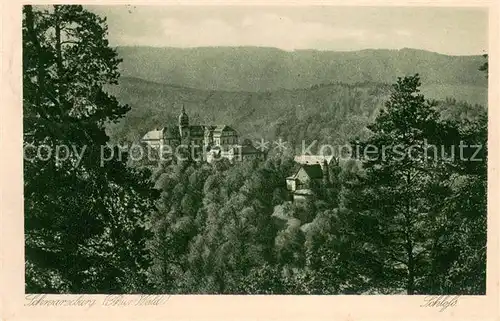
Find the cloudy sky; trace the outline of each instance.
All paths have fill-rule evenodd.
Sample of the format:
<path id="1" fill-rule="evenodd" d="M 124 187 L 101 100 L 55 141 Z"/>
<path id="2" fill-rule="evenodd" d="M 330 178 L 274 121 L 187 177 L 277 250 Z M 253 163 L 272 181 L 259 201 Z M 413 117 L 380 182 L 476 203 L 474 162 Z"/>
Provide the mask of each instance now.
<path id="1" fill-rule="evenodd" d="M 384 48 L 389 49 L 412 48 L 423 49 L 446 54 L 459 55 L 481 54 L 488 51 L 488 13 L 486 9 L 478 8 L 467 8 L 351 7 L 318 6 L 314 7 L 278 7 L 206 6 L 91 6 L 87 8 L 108 18 L 109 40 L 112 45 L 188 47 L 205 46 L 256 46 L 277 47 L 285 50 L 304 49 L 331 50 L 355 50 L 371 48 Z"/>

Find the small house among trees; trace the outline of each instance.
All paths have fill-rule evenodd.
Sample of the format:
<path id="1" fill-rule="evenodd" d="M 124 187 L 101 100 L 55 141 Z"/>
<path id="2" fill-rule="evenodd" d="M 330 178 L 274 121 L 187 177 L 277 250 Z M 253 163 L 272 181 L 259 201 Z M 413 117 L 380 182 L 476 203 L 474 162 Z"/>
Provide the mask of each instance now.
<path id="1" fill-rule="evenodd" d="M 314 195 L 314 186 L 318 186 L 327 174 L 327 169 L 318 164 L 314 164 L 312 165 L 302 165 L 298 171 L 292 176 L 286 178 L 287 189 L 292 192 L 294 201 L 304 200 Z"/>

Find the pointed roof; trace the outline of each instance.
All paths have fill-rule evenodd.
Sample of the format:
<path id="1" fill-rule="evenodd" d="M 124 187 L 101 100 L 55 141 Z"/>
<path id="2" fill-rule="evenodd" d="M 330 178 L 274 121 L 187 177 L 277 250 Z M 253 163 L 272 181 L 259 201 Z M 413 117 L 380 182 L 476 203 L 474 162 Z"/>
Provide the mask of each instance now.
<path id="1" fill-rule="evenodd" d="M 205 126 L 203 125 L 190 125 L 189 127 L 192 132 L 196 132 L 203 133 L 205 129 Z"/>
<path id="2" fill-rule="evenodd" d="M 248 154 L 257 154 L 261 152 L 252 145 L 240 145 L 241 149 L 241 153 L 245 155 Z"/>
<path id="3" fill-rule="evenodd" d="M 225 125 L 217 125 L 214 131 L 215 132 L 232 131 L 237 132 L 234 129 L 229 126 Z"/>
<path id="4" fill-rule="evenodd" d="M 296 173 L 295 175 L 286 178 L 289 179 L 293 179 L 297 178 L 298 173 L 303 169 L 308 176 L 312 179 L 319 179 L 323 178 L 323 172 L 322 168 L 319 164 L 316 164 L 312 165 L 302 165 Z"/>
<path id="5" fill-rule="evenodd" d="M 316 164 L 312 165 L 303 165 L 302 167 L 310 178 L 315 179 L 324 177 L 323 176 L 323 171 L 320 165 L 319 164 Z"/>
<path id="6" fill-rule="evenodd" d="M 182 105 L 181 114 L 179 116 L 179 125 L 186 126 L 189 124 L 189 118 L 185 111 L 185 107 L 183 103 Z"/>

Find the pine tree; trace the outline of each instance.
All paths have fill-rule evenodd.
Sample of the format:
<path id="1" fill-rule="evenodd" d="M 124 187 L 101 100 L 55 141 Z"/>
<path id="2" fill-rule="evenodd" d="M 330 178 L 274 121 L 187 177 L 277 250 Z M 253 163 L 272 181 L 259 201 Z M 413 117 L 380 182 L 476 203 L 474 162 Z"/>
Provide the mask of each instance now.
<path id="1" fill-rule="evenodd" d="M 359 245 L 356 256 L 359 260 L 361 278 L 365 278 L 371 288 L 383 292 L 405 291 L 409 294 L 417 293 L 424 273 L 423 267 L 428 264 L 430 252 L 430 241 L 436 220 L 443 205 L 442 199 L 450 193 L 448 183 L 445 179 L 446 173 L 441 170 L 444 163 L 434 161 L 441 155 L 430 149 L 428 145 L 440 143 L 451 129 L 439 121 L 439 116 L 432 102 L 427 101 L 419 92 L 420 81 L 418 75 L 398 79 L 393 92 L 384 109 L 369 128 L 372 132 L 372 137 L 357 144 L 356 149 L 361 151 L 363 173 L 344 185 L 343 205 L 351 211 L 349 227 L 351 235 Z"/>
<path id="2" fill-rule="evenodd" d="M 154 211 L 155 192 L 149 187 L 149 172 L 126 167 L 127 153 L 101 164 L 101 148 L 108 143 L 105 125 L 122 117 L 129 109 L 103 90 L 103 84 L 117 84 L 119 58 L 106 39 L 107 27 L 104 19 L 78 6 L 68 5 L 56 5 L 48 9 L 36 8 L 28 5 L 23 7 L 23 95 L 25 160 L 24 167 L 26 285 L 26 292 L 83 293 L 106 293 L 145 292 L 145 270 L 148 265 L 145 249 L 145 241 L 148 236 L 145 226 L 149 214 Z M 48 153 L 64 146 L 65 157 L 58 159 Z M 36 150 L 43 150 L 42 154 L 34 155 Z M 114 147 L 114 153 L 118 156 L 118 149 Z"/>

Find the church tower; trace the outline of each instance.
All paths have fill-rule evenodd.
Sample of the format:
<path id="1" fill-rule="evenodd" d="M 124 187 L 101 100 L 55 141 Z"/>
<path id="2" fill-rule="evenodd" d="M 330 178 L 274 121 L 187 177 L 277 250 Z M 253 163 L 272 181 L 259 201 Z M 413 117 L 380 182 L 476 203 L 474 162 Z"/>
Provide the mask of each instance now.
<path id="1" fill-rule="evenodd" d="M 187 114 L 186 114 L 184 105 L 182 105 L 182 108 L 181 113 L 179 116 L 178 124 L 179 128 L 179 132 L 181 139 L 181 141 L 189 141 L 189 119 Z"/>

